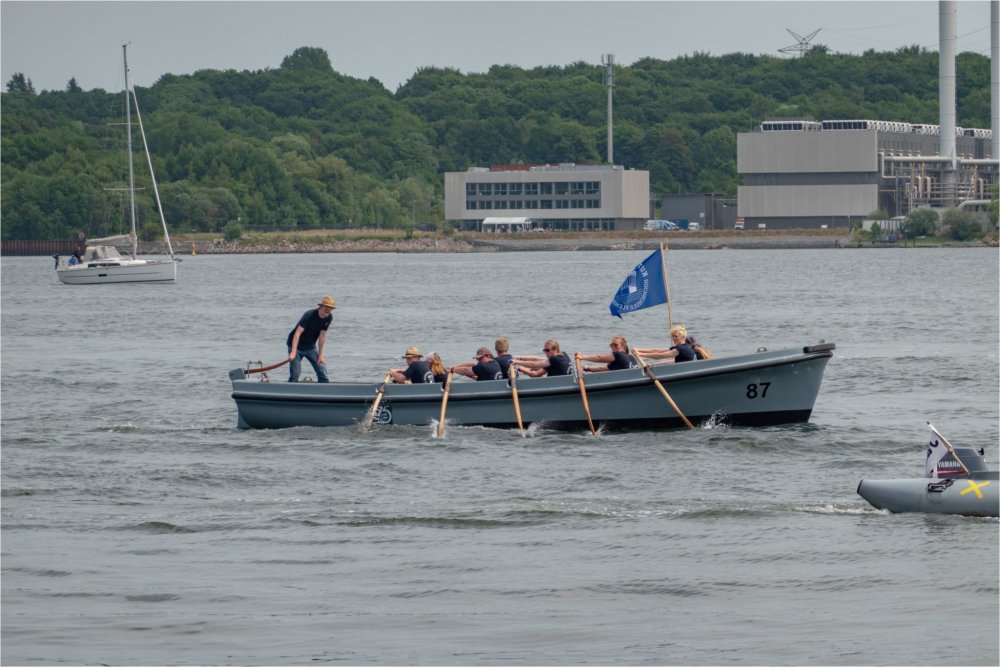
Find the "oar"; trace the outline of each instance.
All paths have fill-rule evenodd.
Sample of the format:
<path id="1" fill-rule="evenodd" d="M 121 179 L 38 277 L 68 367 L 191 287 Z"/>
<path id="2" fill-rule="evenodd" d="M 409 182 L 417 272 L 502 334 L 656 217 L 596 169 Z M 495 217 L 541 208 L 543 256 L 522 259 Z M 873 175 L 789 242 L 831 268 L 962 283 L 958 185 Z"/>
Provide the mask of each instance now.
<path id="1" fill-rule="evenodd" d="M 365 428 L 369 428 L 373 420 L 383 396 L 386 388 L 386 383 L 388 383 L 392 376 L 389 372 L 383 380 L 378 389 L 374 402 L 362 421 L 362 426 Z"/>
<path id="2" fill-rule="evenodd" d="M 450 386 L 453 374 L 454 373 L 450 369 L 444 384 L 444 393 L 442 403 L 437 435 L 439 438 L 443 436 L 446 410 L 450 390 Z"/>
<path id="3" fill-rule="evenodd" d="M 516 384 L 517 367 L 512 362 L 509 366 L 508 374 L 513 398 L 514 408 L 519 430 L 522 438 L 525 436 L 523 425 L 521 412 L 519 402 L 518 392 Z"/>
<path id="4" fill-rule="evenodd" d="M 635 354 L 634 356 L 647 375 L 648 375 L 667 401 L 690 429 L 696 429 L 693 425 L 683 413 L 662 385 L 649 366 L 642 358 L 639 354 Z"/>
<path id="5" fill-rule="evenodd" d="M 592 435 L 596 435 L 596 431 L 592 419 L 585 387 L 581 366 L 580 359 L 576 358 L 575 362 L 577 374 L 582 400 L 587 417 L 588 425 Z"/>
<path id="6" fill-rule="evenodd" d="M 280 367 L 289 362 L 287 358 L 282 361 L 278 363 L 265 367 L 253 369 L 248 369 L 244 371 L 246 375 L 247 374 L 269 371 Z"/>

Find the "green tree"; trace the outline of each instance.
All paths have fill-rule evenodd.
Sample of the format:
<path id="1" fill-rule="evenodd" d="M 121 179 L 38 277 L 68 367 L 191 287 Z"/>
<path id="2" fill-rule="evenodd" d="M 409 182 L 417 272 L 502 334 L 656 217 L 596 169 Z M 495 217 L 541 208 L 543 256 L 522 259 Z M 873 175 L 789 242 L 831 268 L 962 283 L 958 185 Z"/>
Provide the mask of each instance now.
<path id="1" fill-rule="evenodd" d="M 927 208 L 922 208 L 913 211 L 907 215 L 902 227 L 902 231 L 907 239 L 914 239 L 921 236 L 929 236 L 933 234 L 939 221 L 938 213 L 931 209 Z"/>
<path id="2" fill-rule="evenodd" d="M 983 230 L 981 224 L 975 215 L 967 211 L 956 209 L 951 209 L 946 212 L 942 219 L 942 223 L 948 230 L 949 237 L 955 240 L 961 241 L 965 241 L 977 238 L 981 235 Z"/>
<path id="3" fill-rule="evenodd" d="M 871 227 L 869 233 L 871 241 L 875 241 L 881 239 L 883 235 L 883 231 L 881 226 L 878 222 L 874 222 Z"/>
<path id="4" fill-rule="evenodd" d="M 24 73 L 14 73 L 11 78 L 6 85 L 7 92 L 20 93 L 29 93 L 34 95 L 36 92 L 30 79 L 25 77 Z"/>
<path id="5" fill-rule="evenodd" d="M 300 47 L 294 51 L 291 55 L 285 57 L 281 64 L 281 68 L 295 70 L 310 70 L 324 72 L 328 72 L 332 71 L 332 66 L 328 54 L 322 48 L 312 47 Z"/>

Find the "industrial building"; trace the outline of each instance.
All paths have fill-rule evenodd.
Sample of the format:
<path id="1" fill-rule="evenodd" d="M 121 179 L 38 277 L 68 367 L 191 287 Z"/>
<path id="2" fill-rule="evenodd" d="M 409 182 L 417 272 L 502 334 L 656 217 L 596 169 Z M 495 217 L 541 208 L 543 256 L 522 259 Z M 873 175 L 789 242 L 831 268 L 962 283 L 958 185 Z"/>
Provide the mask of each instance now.
<path id="1" fill-rule="evenodd" d="M 743 180 L 738 189 L 737 209 L 749 230 L 765 225 L 767 229 L 843 227 L 877 210 L 886 210 L 890 216 L 905 215 L 919 207 L 985 209 L 992 186 L 998 182 L 998 161 L 991 154 L 991 130 L 955 128 L 952 144 L 941 140 L 941 126 L 873 120 L 815 120 L 807 118 L 766 119 L 756 132 L 737 135 L 737 170 Z"/>
<path id="2" fill-rule="evenodd" d="M 592 165 L 560 164 L 556 165 L 508 165 L 470 168 L 467 172 L 445 172 L 445 218 L 460 222 L 463 230 L 482 231 L 484 219 L 496 217 L 529 217 L 536 228 L 554 231 L 639 231 L 650 216 L 649 195 L 649 172 L 624 168 L 616 165 Z"/>
<path id="3" fill-rule="evenodd" d="M 729 198 L 719 193 L 698 193 L 694 194 L 673 194 L 663 195 L 661 199 L 661 216 L 676 223 L 691 222 L 697 222 L 702 230 L 723 229 L 733 229 L 737 218 L 737 203 L 735 199 Z"/>
<path id="4" fill-rule="evenodd" d="M 738 214 L 747 228 L 796 228 L 845 226 L 878 210 L 886 210 L 890 217 L 905 215 L 918 208 L 975 210 L 987 208 L 1000 168 L 1000 118 L 1000 77 L 997 64 L 1000 59 L 1000 10 L 997 2 L 991 2 L 991 129 L 965 128 L 956 126 L 956 1 L 939 1 L 939 125 L 887 121 L 843 119 L 818 121 L 810 118 L 776 118 L 765 120 L 756 131 L 737 135 L 737 172 L 742 179 L 737 198 Z"/>

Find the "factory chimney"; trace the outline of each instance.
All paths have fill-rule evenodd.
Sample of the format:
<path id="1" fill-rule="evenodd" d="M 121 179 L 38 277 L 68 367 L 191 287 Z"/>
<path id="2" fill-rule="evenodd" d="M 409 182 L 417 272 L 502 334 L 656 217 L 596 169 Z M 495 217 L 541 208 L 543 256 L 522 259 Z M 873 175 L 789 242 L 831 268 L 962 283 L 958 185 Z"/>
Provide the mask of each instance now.
<path id="1" fill-rule="evenodd" d="M 990 2 L 991 8 L 991 57 L 990 61 L 991 77 L 991 127 L 992 133 L 990 158 L 994 160 L 1000 160 L 1000 2 L 993 0 Z"/>
<path id="2" fill-rule="evenodd" d="M 939 138 L 939 156 L 952 159 L 950 165 L 945 166 L 942 175 L 942 205 L 947 208 L 955 205 L 955 192 L 957 179 L 956 148 L 956 67 L 955 63 L 957 35 L 956 30 L 956 0 L 939 0 L 939 121 L 940 131 Z"/>

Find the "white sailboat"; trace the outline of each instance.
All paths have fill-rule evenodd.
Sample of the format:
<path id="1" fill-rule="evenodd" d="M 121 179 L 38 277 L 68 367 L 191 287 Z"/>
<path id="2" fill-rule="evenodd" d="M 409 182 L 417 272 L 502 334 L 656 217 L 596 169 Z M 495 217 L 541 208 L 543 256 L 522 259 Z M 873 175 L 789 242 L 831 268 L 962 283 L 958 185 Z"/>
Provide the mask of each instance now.
<path id="1" fill-rule="evenodd" d="M 88 240 L 86 250 L 80 262 L 70 265 L 67 258 L 60 258 L 56 271 L 60 281 L 66 284 L 91 284 L 137 282 L 175 282 L 178 259 L 174 255 L 165 220 L 136 96 L 130 81 L 127 60 L 127 45 L 123 45 L 123 54 L 125 73 L 125 119 L 127 147 L 130 206 L 129 215 L 132 229 L 128 234 Z M 132 111 L 133 103 L 159 214 L 170 259 L 148 259 L 138 257 L 138 240 L 136 230 L 136 209 L 132 143 Z M 115 244 L 131 245 L 131 256 L 121 256 Z"/>

